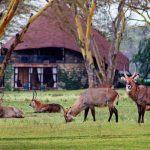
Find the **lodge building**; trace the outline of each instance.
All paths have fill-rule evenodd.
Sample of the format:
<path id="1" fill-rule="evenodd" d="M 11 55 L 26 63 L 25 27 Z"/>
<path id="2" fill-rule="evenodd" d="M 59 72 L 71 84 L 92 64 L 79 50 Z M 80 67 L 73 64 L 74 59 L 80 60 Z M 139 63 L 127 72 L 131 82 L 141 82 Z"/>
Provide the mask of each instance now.
<path id="1" fill-rule="evenodd" d="M 63 24 L 62 24 L 60 19 L 55 16 L 55 10 L 49 7 L 45 12 L 34 21 L 30 26 L 24 37 L 23 42 L 18 45 L 15 49 L 12 55 L 11 61 L 13 73 L 12 72 L 11 82 L 13 88 L 23 87 L 27 89 L 31 89 L 33 88 L 39 89 L 44 86 L 47 88 L 59 88 L 58 84 L 60 84 L 61 80 L 59 76 L 59 71 L 64 70 L 69 74 L 73 71 L 77 72 L 78 76 L 80 73 L 80 81 L 77 82 L 83 82 L 83 89 L 87 82 L 87 76 L 83 61 L 83 58 L 81 54 L 80 49 L 74 37 L 67 32 L 67 29 L 62 29 Z M 99 49 L 103 57 L 108 58 L 108 52 L 110 44 L 100 33 L 93 29 L 93 33 L 97 43 Z M 117 70 L 123 70 L 125 66 L 127 71 L 129 68 L 129 63 L 128 58 L 124 56 L 120 51 L 117 56 Z M 10 41 L 5 44 L 8 49 L 13 40 L 13 37 Z M 74 24 L 73 20 L 71 24 Z"/>

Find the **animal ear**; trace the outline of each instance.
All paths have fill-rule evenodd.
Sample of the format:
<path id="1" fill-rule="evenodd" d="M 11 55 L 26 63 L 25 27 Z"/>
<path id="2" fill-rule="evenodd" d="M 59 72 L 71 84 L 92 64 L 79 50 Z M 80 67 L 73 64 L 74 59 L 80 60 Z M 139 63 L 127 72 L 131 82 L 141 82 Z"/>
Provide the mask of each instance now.
<path id="1" fill-rule="evenodd" d="M 33 99 L 32 104 L 35 105 L 35 101 Z"/>
<path id="2" fill-rule="evenodd" d="M 66 115 L 69 110 L 67 107 L 65 110 Z"/>
<path id="3" fill-rule="evenodd" d="M 136 74 L 134 77 L 134 81 L 136 82 L 139 77 L 139 74 Z"/>

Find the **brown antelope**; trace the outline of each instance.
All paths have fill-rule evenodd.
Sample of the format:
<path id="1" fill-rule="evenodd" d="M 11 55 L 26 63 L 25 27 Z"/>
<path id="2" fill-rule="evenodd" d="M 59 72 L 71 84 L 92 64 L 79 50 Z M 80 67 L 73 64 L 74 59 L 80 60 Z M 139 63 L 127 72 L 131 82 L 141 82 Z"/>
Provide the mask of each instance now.
<path id="1" fill-rule="evenodd" d="M 33 97 L 30 104 L 28 105 L 35 109 L 35 112 L 41 113 L 42 112 L 49 112 L 50 113 L 61 112 L 62 109 L 63 111 L 64 112 L 65 112 L 64 107 L 59 104 L 44 104 L 39 101 L 39 99 L 38 101 L 34 95 L 35 92 L 37 97 L 37 95 L 36 91 L 33 91 Z"/>
<path id="2" fill-rule="evenodd" d="M 24 118 L 24 115 L 22 111 L 17 108 L 13 107 L 4 106 L 0 106 L 0 118 Z M 0 99 L 1 102 L 3 102 L 3 99 L 4 93 L 1 94 L 3 94 L 1 98 Z"/>
<path id="3" fill-rule="evenodd" d="M 89 110 L 91 110 L 92 118 L 93 116 L 93 121 L 96 121 L 95 114 L 95 108 L 94 107 L 92 108 L 87 107 L 84 112 L 84 121 L 86 121 L 88 114 Z M 101 85 L 103 84 L 99 85 L 98 84 L 97 88 L 112 88 L 112 85 L 107 85 L 109 84 L 105 85 L 107 84 Z"/>
<path id="4" fill-rule="evenodd" d="M 128 76 L 124 73 L 124 77 L 120 78 L 126 82 L 126 90 L 128 94 L 136 104 L 137 105 L 138 113 L 138 123 L 144 123 L 144 117 L 145 111 L 149 111 L 150 109 L 150 87 L 149 87 L 142 85 L 137 85 L 136 82 L 139 77 L 139 75 L 135 73 L 130 77 Z"/>
<path id="5" fill-rule="evenodd" d="M 13 107 L 0 106 L 0 118 L 24 118 L 23 112 L 17 108 Z"/>
<path id="6" fill-rule="evenodd" d="M 115 104 L 117 100 L 116 98 L 118 95 L 118 93 L 114 90 L 110 88 L 90 88 L 88 89 L 80 95 L 79 99 L 74 103 L 72 107 L 71 107 L 66 111 L 65 118 L 66 122 L 71 122 L 75 116 L 76 116 L 82 111 L 87 109 L 88 108 L 92 108 L 90 109 L 94 110 L 94 107 L 104 107 L 108 106 L 110 114 L 108 121 L 110 122 L 111 119 L 114 112 L 116 118 L 116 122 L 118 122 L 118 112 L 116 108 L 115 109 Z M 95 112 L 92 113 L 95 115 Z"/>

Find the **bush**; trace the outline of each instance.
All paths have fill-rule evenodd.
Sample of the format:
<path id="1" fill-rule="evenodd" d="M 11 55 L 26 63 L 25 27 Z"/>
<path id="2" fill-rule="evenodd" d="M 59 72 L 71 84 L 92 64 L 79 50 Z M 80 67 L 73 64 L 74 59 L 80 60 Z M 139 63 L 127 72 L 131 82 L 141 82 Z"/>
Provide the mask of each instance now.
<path id="1" fill-rule="evenodd" d="M 88 86 L 87 78 L 84 74 L 83 71 L 74 69 L 71 72 L 67 71 L 63 70 L 65 69 L 59 69 L 58 72 L 58 88 L 65 89 L 69 89 L 71 90 L 76 89 L 80 89 L 87 88 Z"/>
<path id="2" fill-rule="evenodd" d="M 146 85 L 150 86 L 150 79 L 144 79 L 144 81 L 141 77 L 140 79 L 138 79 L 137 83 L 141 85 Z"/>

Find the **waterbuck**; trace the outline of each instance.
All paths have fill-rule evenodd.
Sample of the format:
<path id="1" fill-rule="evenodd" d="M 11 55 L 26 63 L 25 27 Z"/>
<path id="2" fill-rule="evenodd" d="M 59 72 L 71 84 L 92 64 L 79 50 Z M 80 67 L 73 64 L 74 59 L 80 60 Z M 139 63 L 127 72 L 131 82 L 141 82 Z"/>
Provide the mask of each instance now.
<path id="1" fill-rule="evenodd" d="M 130 77 L 126 75 L 125 71 L 124 73 L 124 77 L 122 77 L 120 78 L 126 82 L 126 90 L 128 94 L 136 104 L 137 105 L 138 113 L 138 123 L 144 123 L 144 115 L 146 110 L 149 111 L 150 109 L 150 87 L 142 85 L 137 85 L 136 82 L 139 77 L 140 76 L 136 73 L 135 73 L 131 76 Z"/>
<path id="2" fill-rule="evenodd" d="M 17 108 L 14 107 L 0 106 L 0 118 L 24 118 L 23 112 Z"/>
<path id="3" fill-rule="evenodd" d="M 72 107 L 71 107 L 66 111 L 65 118 L 66 122 L 71 122 L 75 116 L 76 116 L 82 111 L 88 109 L 86 108 L 94 109 L 94 107 L 104 107 L 108 106 L 110 114 L 108 121 L 110 122 L 111 118 L 114 112 L 116 118 L 116 122 L 118 122 L 118 112 L 116 108 L 115 109 L 115 105 L 117 101 L 116 96 L 117 98 L 118 94 L 114 89 L 108 88 L 90 88 L 88 89 L 80 95 L 79 99 L 74 103 Z M 95 116 L 95 112 L 93 112 L 94 114 Z"/>
<path id="4" fill-rule="evenodd" d="M 4 106 L 0 106 L 0 118 L 24 118 L 24 115 L 22 111 L 17 108 L 13 107 Z M 0 98 L 0 102 L 4 102 L 3 101 L 4 92 L 2 92 L 2 97 Z"/>
<path id="5" fill-rule="evenodd" d="M 34 92 L 36 95 L 37 97 L 37 95 L 36 91 L 33 91 L 33 97 L 29 105 L 30 106 L 36 110 L 34 111 L 38 113 L 45 112 L 52 113 L 59 112 L 63 111 L 64 114 L 65 110 L 63 106 L 59 104 L 51 103 L 53 104 L 45 104 L 36 99 L 35 94 L 34 96 Z"/>

